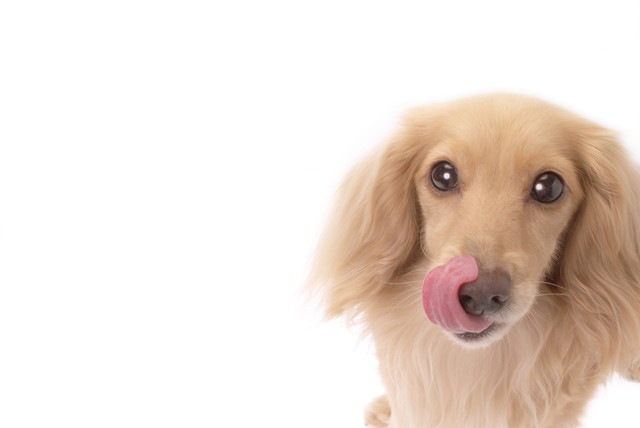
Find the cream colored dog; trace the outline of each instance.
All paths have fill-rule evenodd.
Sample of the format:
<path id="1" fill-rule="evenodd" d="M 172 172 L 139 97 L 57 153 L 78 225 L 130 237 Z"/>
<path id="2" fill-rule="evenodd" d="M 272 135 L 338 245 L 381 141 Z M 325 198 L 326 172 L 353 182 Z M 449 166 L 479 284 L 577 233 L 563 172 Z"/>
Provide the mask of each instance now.
<path id="1" fill-rule="evenodd" d="M 640 178 L 611 132 L 559 108 L 535 99 L 511 95 L 490 95 L 410 111 L 397 134 L 353 169 L 341 187 L 333 215 L 320 243 L 311 277 L 314 291 L 323 297 L 328 317 L 342 316 L 362 323 L 373 338 L 387 395 L 374 401 L 366 413 L 367 425 L 375 427 L 410 428 L 441 427 L 465 428 L 574 427 L 593 391 L 615 371 L 635 380 L 640 376 Z"/>

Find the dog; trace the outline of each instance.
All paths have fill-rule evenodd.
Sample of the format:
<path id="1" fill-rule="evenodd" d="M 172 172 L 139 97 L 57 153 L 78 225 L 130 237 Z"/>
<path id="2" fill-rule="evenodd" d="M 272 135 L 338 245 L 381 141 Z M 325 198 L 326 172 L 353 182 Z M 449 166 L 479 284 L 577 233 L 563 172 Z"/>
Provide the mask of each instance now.
<path id="1" fill-rule="evenodd" d="M 365 411 L 366 426 L 395 428 L 460 427 L 576 427 L 584 407 L 596 389 L 616 371 L 629 379 L 640 380 L 640 176 L 613 132 L 561 108 L 534 98 L 511 94 L 490 94 L 409 110 L 395 135 L 353 168 L 340 187 L 332 214 L 318 245 L 310 275 L 311 290 L 320 297 L 327 317 L 340 317 L 360 325 L 373 339 L 386 395 L 375 400 Z"/>

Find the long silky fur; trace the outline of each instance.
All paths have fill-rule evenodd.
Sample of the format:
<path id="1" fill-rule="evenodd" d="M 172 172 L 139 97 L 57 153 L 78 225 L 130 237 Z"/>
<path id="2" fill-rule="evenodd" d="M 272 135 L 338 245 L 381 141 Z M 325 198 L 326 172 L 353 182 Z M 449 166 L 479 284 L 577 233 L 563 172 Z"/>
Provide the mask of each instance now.
<path id="1" fill-rule="evenodd" d="M 558 119 L 573 164 L 578 172 L 583 198 L 562 236 L 532 309 L 503 338 L 487 347 L 472 349 L 459 346 L 427 321 L 422 309 L 420 293 L 424 276 L 431 259 L 428 242 L 424 242 L 422 225 L 430 219 L 423 216 L 416 198 L 414 178 L 428 150 L 443 130 L 442 107 L 423 108 L 410 111 L 397 134 L 354 168 L 341 186 L 332 217 L 320 242 L 310 277 L 311 292 L 321 297 L 328 317 L 341 317 L 361 323 L 374 340 L 387 396 L 376 401 L 366 417 L 370 426 L 399 428 L 426 427 L 575 427 L 584 408 L 598 386 L 616 371 L 629 378 L 640 378 L 640 182 L 637 171 L 611 132 L 569 113 L 536 100 L 502 95 L 487 98 L 523 104 L 528 114 L 543 114 Z"/>

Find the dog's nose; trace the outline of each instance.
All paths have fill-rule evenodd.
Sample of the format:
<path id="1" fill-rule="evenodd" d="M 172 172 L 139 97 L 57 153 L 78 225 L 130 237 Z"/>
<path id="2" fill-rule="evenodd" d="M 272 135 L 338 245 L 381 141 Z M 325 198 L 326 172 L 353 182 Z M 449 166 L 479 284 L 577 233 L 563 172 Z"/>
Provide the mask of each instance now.
<path id="1" fill-rule="evenodd" d="M 499 271 L 490 273 L 480 273 L 475 281 L 465 284 L 460 288 L 459 295 L 459 301 L 465 311 L 470 314 L 475 315 L 487 315 L 495 313 L 500 310 L 509 299 L 511 288 L 511 277 L 505 272 Z"/>

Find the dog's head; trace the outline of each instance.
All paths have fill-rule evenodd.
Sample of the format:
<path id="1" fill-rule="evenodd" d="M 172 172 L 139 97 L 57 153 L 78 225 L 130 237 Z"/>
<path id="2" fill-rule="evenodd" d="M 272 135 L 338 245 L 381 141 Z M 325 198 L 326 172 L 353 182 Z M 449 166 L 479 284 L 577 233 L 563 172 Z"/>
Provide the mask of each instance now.
<path id="1" fill-rule="evenodd" d="M 503 337 L 515 323 L 527 315 L 540 293 L 556 293 L 574 300 L 574 304 L 587 311 L 610 291 L 602 289 L 612 282 L 629 283 L 629 265 L 637 262 L 639 237 L 634 204 L 639 195 L 630 178 L 636 176 L 632 166 L 610 132 L 561 109 L 534 99 L 509 95 L 491 95 L 410 111 L 396 137 L 352 170 L 342 189 L 333 219 L 321 243 L 316 262 L 316 273 L 326 292 L 329 315 L 356 314 L 385 287 L 406 270 L 423 268 L 425 277 L 422 287 L 423 306 L 429 319 L 440 326 L 455 340 L 468 345 L 486 345 Z"/>
<path id="2" fill-rule="evenodd" d="M 424 304 L 428 317 L 465 343 L 482 343 L 499 337 L 515 322 L 527 313 L 538 293 L 539 283 L 549 276 L 556 262 L 565 232 L 584 197 L 575 151 L 570 142 L 574 136 L 562 128 L 562 119 L 530 102 L 491 98 L 466 102 L 450 107 L 450 112 L 442 118 L 439 138 L 430 146 L 414 176 L 414 184 L 422 223 L 422 242 L 433 267 L 424 284 Z M 415 112 L 414 120 L 420 121 L 421 112 Z"/>

